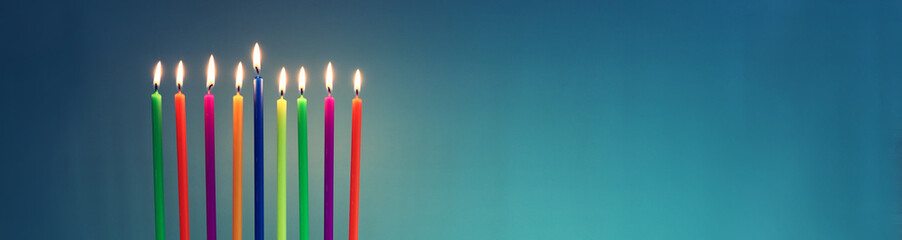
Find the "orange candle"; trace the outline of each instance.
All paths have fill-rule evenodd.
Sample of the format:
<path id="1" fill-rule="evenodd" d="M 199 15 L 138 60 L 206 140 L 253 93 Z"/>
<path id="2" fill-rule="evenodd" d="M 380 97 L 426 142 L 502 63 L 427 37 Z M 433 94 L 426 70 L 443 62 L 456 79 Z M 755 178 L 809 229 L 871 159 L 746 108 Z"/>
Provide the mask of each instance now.
<path id="1" fill-rule="evenodd" d="M 178 88 L 178 91 L 174 98 L 176 115 L 177 147 L 177 164 L 179 207 L 180 239 L 185 240 L 190 239 L 190 229 L 189 214 L 187 174 L 186 131 L 185 96 L 181 91 L 184 73 L 182 60 L 178 64 L 176 80 Z"/>
<path id="2" fill-rule="evenodd" d="M 354 83 L 355 93 L 355 97 L 352 102 L 352 129 L 351 156 L 350 193 L 349 240 L 358 240 L 359 205 L 360 170 L 360 145 L 362 109 L 362 101 L 359 97 L 359 94 L 361 82 L 361 74 L 358 68 L 355 74 Z"/>
<path id="3" fill-rule="evenodd" d="M 239 62 L 236 71 L 236 93 L 233 99 L 233 229 L 233 240 L 240 240 L 242 232 L 242 175 L 242 154 L 243 148 L 242 144 L 243 132 L 243 98 L 240 94 L 243 78 L 243 71 L 241 62 Z"/>

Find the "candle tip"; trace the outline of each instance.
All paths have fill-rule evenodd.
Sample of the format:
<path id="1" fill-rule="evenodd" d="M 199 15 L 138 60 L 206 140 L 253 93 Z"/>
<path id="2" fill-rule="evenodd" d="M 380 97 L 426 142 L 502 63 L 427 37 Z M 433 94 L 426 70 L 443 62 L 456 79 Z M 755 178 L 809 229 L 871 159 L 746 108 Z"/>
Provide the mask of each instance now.
<path id="1" fill-rule="evenodd" d="M 252 55 L 253 60 L 253 64 L 252 62 L 254 68 L 258 75 L 261 68 L 261 54 L 259 46 L 259 43 L 255 43 L 255 44 Z"/>
<path id="2" fill-rule="evenodd" d="M 331 94 L 331 90 L 333 83 L 333 76 L 332 65 L 330 61 L 327 66 L 326 75 L 326 85 L 327 89 Z"/>
<path id="3" fill-rule="evenodd" d="M 158 61 L 155 68 L 154 75 L 153 83 L 156 91 L 160 83 L 161 79 L 162 72 L 162 68 L 161 61 Z"/>
<path id="4" fill-rule="evenodd" d="M 286 88 L 287 76 L 286 70 L 283 66 L 280 72 L 279 83 L 278 87 L 280 92 L 280 94 L 284 94 L 284 92 Z"/>
<path id="5" fill-rule="evenodd" d="M 238 65 L 236 68 L 236 88 L 239 92 L 243 82 L 243 75 L 244 77 L 242 62 L 239 61 Z"/>
<path id="6" fill-rule="evenodd" d="M 207 76 L 207 84 L 210 88 L 214 85 L 216 72 L 214 58 L 212 54 L 211 55 L 208 63 Z"/>
<path id="7" fill-rule="evenodd" d="M 361 83 L 362 79 L 360 70 L 358 69 L 357 68 L 354 79 L 354 84 L 355 94 L 358 94 L 361 88 Z"/>
<path id="8" fill-rule="evenodd" d="M 177 67 L 176 82 L 179 89 L 180 91 L 181 89 L 182 84 L 183 86 L 184 72 L 183 62 L 180 60 Z"/>
<path id="9" fill-rule="evenodd" d="M 303 95 L 303 91 L 305 87 L 306 81 L 306 75 L 305 68 L 302 66 L 299 71 L 298 80 L 298 87 L 301 94 L 302 95 Z"/>

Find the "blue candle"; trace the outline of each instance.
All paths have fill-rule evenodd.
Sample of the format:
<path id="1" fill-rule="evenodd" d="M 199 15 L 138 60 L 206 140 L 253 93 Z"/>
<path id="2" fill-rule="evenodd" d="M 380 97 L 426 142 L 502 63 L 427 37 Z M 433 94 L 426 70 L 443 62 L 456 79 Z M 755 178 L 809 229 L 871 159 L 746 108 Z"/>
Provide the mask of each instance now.
<path id="1" fill-rule="evenodd" d="M 264 174 L 264 158 L 263 154 L 264 150 L 263 121 L 262 79 L 259 75 L 260 68 L 260 55 L 259 44 L 255 44 L 253 52 L 253 64 L 257 75 L 254 77 L 254 183 L 255 223 L 255 240 L 264 240 L 264 226 L 263 222 L 264 216 Z"/>

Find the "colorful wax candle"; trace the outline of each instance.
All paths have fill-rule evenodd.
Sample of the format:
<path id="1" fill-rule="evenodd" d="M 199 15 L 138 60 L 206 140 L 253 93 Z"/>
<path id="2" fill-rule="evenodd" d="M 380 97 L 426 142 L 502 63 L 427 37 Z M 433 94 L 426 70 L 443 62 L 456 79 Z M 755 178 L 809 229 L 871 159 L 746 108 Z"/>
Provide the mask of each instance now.
<path id="1" fill-rule="evenodd" d="M 263 124 L 262 79 L 259 73 L 261 68 L 260 58 L 261 56 L 259 44 L 255 44 L 253 51 L 253 64 L 256 74 L 254 81 L 254 183 L 255 223 L 255 240 L 264 240 L 264 182 L 263 178 L 264 170 L 264 157 L 263 153 L 264 143 Z"/>
<path id="2" fill-rule="evenodd" d="M 284 96 L 285 87 L 287 78 L 284 66 L 280 71 L 279 84 L 280 99 L 277 100 L 277 127 L 276 131 L 277 137 L 277 197 L 277 240 L 286 240 L 287 236 L 287 216 L 286 211 L 287 203 L 286 182 L 287 184 L 286 167 L 286 111 L 287 105 Z"/>
<path id="3" fill-rule="evenodd" d="M 242 159 L 243 149 L 243 98 L 240 94 L 244 74 L 241 61 L 239 62 L 236 71 L 236 93 L 233 97 L 233 209 L 233 213 L 232 230 L 233 240 L 240 240 L 242 236 L 242 185 L 243 163 Z"/>
<path id="4" fill-rule="evenodd" d="M 205 160 L 206 194 L 206 209 L 207 231 L 207 239 L 212 240 L 216 240 L 216 191 L 215 187 L 216 183 L 215 174 L 215 133 L 214 96 L 211 92 L 215 79 L 215 64 L 212 54 L 208 63 L 207 78 L 208 93 L 204 97 L 205 140 Z"/>
<path id="5" fill-rule="evenodd" d="M 306 79 L 306 73 L 302 66 L 299 72 L 298 81 L 300 97 L 297 99 L 298 117 L 298 167 L 299 189 L 299 212 L 300 240 L 309 240 L 309 204 L 308 181 L 307 124 L 307 100 L 303 96 Z"/>
<path id="6" fill-rule="evenodd" d="M 324 221 L 324 240 L 333 240 L 333 208 L 334 156 L 334 99 L 331 95 L 332 83 L 333 76 L 331 62 L 327 65 L 326 78 L 326 84 L 328 95 L 324 100 L 324 169 Z"/>
<path id="7" fill-rule="evenodd" d="M 163 168 L 162 135 L 162 115 L 161 96 L 158 91 L 160 82 L 162 69 L 161 62 L 157 63 L 154 75 L 154 92 L 151 96 L 152 107 L 152 124 L 153 146 L 153 167 L 154 189 L 155 228 L 156 240 L 165 240 L 164 194 L 163 181 Z"/>
<path id="8" fill-rule="evenodd" d="M 185 105 L 185 96 L 181 91 L 184 75 L 183 63 L 179 60 L 177 71 L 176 81 L 178 90 L 174 97 L 177 137 L 176 135 L 177 149 L 177 177 L 178 184 L 180 240 L 190 240 L 190 234 L 189 205 L 187 174 L 186 120 Z"/>
<path id="9" fill-rule="evenodd" d="M 349 226 L 349 240 L 358 240 L 359 205 L 360 173 L 360 140 L 361 132 L 362 110 L 362 101 L 359 96 L 361 81 L 361 74 L 358 68 L 355 74 L 354 82 L 355 96 L 352 102 L 352 125 L 351 158 L 350 166 L 351 170 L 350 177 L 350 193 Z"/>

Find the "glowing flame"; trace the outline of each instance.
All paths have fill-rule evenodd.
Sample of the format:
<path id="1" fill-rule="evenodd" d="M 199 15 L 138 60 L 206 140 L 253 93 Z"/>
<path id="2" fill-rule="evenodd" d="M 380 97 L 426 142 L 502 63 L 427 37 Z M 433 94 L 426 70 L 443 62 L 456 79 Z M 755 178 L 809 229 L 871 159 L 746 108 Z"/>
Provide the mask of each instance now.
<path id="1" fill-rule="evenodd" d="M 261 55 L 259 45 L 258 43 L 255 43 L 252 56 L 253 62 L 253 66 L 257 71 L 261 70 Z"/>
<path id="2" fill-rule="evenodd" d="M 157 65 L 156 66 L 154 74 L 154 78 L 153 82 L 155 87 L 158 87 L 160 84 L 162 72 L 162 68 L 161 61 L 158 61 Z"/>
<path id="3" fill-rule="evenodd" d="M 240 90 L 241 86 L 242 86 L 244 73 L 243 71 L 243 67 L 241 62 L 239 62 L 237 67 L 236 70 L 236 89 Z"/>
<path id="4" fill-rule="evenodd" d="M 332 85 L 333 80 L 332 65 L 330 61 L 327 66 L 326 75 L 326 85 L 327 89 L 331 91 L 332 87 L 333 83 Z"/>
<path id="5" fill-rule="evenodd" d="M 304 67 L 301 67 L 299 72 L 298 79 L 298 84 L 299 90 L 302 94 L 305 87 L 306 81 L 306 73 Z"/>
<path id="6" fill-rule="evenodd" d="M 178 87 L 179 87 L 180 89 L 183 84 L 184 73 L 183 62 L 180 60 L 178 64 L 177 71 L 176 82 Z"/>
<path id="7" fill-rule="evenodd" d="M 355 92 L 359 92 L 361 87 L 361 74 L 359 69 L 356 70 L 354 81 L 354 86 Z"/>
<path id="8" fill-rule="evenodd" d="M 214 85 L 216 72 L 214 60 L 212 53 L 210 59 L 208 63 L 207 76 L 207 85 L 208 87 L 212 87 Z"/>
<path id="9" fill-rule="evenodd" d="M 286 88 L 287 74 L 285 69 L 284 66 L 281 70 L 280 74 L 279 83 L 279 88 L 280 94 L 284 94 L 284 92 Z"/>

